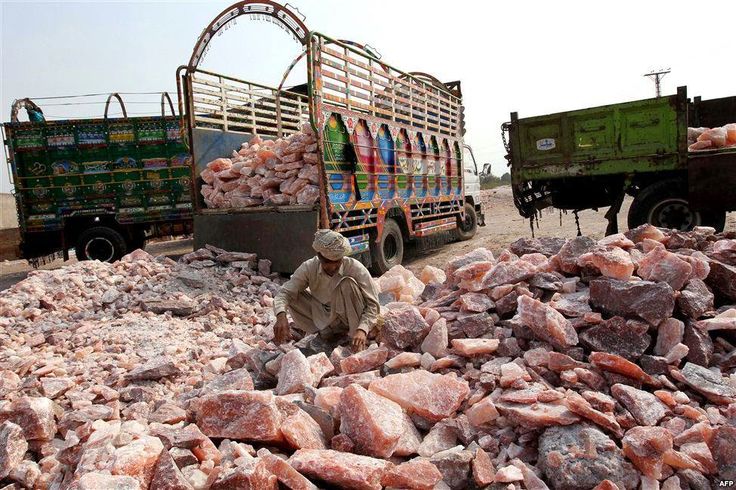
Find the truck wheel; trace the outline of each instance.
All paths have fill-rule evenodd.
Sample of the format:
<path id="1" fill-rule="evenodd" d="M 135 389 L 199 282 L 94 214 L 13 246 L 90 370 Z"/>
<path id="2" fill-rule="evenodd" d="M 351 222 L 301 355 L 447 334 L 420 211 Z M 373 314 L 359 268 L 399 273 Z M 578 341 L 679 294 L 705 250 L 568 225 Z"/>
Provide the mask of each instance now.
<path id="1" fill-rule="evenodd" d="M 458 218 L 457 235 L 460 241 L 465 241 L 472 239 L 475 235 L 477 231 L 478 223 L 477 215 L 473 204 L 466 202 L 464 208 L 465 214 L 465 218 L 463 221 L 459 216 Z"/>
<path id="2" fill-rule="evenodd" d="M 124 237 L 117 230 L 102 226 L 87 229 L 80 234 L 75 247 L 76 255 L 78 260 L 97 260 L 105 262 L 113 262 L 119 259 L 128 252 Z"/>
<path id="3" fill-rule="evenodd" d="M 722 231 L 725 225 L 726 215 L 725 211 L 717 212 L 692 210 L 687 199 L 687 190 L 683 182 L 676 180 L 667 180 L 653 184 L 639 192 L 631 205 L 628 215 L 628 225 L 631 229 L 646 223 L 659 227 L 685 231 L 690 230 L 696 226 L 709 226 L 715 228 L 718 232 Z"/>
<path id="4" fill-rule="evenodd" d="M 389 218 L 384 221 L 383 233 L 380 239 L 377 243 L 372 241 L 370 246 L 371 258 L 371 271 L 376 275 L 382 275 L 395 265 L 400 265 L 403 259 L 404 245 L 402 232 L 398 224 L 394 219 Z"/>

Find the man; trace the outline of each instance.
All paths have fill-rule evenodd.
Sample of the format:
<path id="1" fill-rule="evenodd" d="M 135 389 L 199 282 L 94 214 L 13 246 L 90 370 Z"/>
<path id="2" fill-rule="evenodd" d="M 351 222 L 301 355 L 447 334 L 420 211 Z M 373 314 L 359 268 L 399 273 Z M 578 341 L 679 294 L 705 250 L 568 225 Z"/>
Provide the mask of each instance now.
<path id="1" fill-rule="evenodd" d="M 342 234 L 329 230 L 317 230 L 312 247 L 318 255 L 304 262 L 294 273 L 289 281 L 284 284 L 274 300 L 274 309 L 277 319 L 274 329 L 274 340 L 278 345 L 291 339 L 286 312 L 287 308 L 294 321 L 296 328 L 308 334 L 318 332 L 324 338 L 330 339 L 347 334 L 350 338 L 353 351 L 357 352 L 365 348 L 367 336 L 376 323 L 380 309 L 377 290 L 367 269 L 359 261 L 346 256 L 352 251 L 349 242 Z"/>

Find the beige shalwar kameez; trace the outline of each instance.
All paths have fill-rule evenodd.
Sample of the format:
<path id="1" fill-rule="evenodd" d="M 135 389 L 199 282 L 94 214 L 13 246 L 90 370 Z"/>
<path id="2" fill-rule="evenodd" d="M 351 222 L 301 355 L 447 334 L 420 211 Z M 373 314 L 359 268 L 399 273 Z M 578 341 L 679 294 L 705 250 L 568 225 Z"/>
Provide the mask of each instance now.
<path id="1" fill-rule="evenodd" d="M 368 334 L 377 321 L 380 310 L 377 290 L 367 269 L 358 261 L 349 257 L 343 257 L 341 266 L 332 277 L 323 272 L 318 256 L 306 261 L 295 271 L 290 280 L 283 285 L 274 300 L 274 310 L 277 315 L 288 310 L 298 329 L 307 333 L 319 332 L 324 336 L 334 336 L 346 330 L 351 338 L 358 329 Z"/>

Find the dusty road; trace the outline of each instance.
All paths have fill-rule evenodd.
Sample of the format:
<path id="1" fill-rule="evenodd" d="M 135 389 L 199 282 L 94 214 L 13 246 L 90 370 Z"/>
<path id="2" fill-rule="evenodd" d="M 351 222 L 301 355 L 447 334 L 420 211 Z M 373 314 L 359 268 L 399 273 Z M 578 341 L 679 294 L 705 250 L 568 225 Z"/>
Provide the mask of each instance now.
<path id="1" fill-rule="evenodd" d="M 479 247 L 487 247 L 496 254 L 520 237 L 531 237 L 529 221 L 520 216 L 513 204 L 512 194 L 510 186 L 502 186 L 492 190 L 482 191 L 483 205 L 486 221 L 486 227 L 479 227 L 477 235 L 471 240 L 464 242 L 449 243 L 442 247 L 427 251 L 410 250 L 410 255 L 405 257 L 404 265 L 417 273 L 427 264 L 442 267 L 453 257 L 467 252 Z M 537 229 L 535 223 L 535 236 L 575 237 L 577 232 L 574 216 L 570 213 L 561 215 L 557 210 L 544 210 Z M 6 289 L 26 277 L 29 271 L 33 270 L 24 260 L 0 262 L 0 290 Z M 607 224 L 604 215 L 607 209 L 596 211 L 584 211 L 579 213 L 581 230 L 583 234 L 596 238 L 603 238 Z M 192 239 L 179 239 L 165 242 L 155 242 L 148 245 L 146 250 L 153 255 L 165 255 L 176 258 L 192 250 Z M 626 216 L 632 198 L 627 198 L 619 215 L 619 224 L 621 231 L 625 230 Z M 726 226 L 727 230 L 736 231 L 736 213 L 729 213 Z M 60 267 L 65 263 L 59 259 L 39 268 L 43 269 L 51 269 Z M 68 263 L 72 263 L 76 260 L 72 258 Z"/>

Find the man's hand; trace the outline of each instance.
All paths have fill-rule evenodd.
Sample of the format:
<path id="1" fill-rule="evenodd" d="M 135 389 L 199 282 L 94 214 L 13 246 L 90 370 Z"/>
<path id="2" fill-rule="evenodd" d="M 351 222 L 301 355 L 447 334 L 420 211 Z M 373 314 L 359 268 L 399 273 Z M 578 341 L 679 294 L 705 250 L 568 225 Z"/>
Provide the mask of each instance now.
<path id="1" fill-rule="evenodd" d="M 365 332 L 361 330 L 357 330 L 353 337 L 351 345 L 352 351 L 355 353 L 359 352 L 365 349 L 366 345 L 366 340 L 367 336 Z"/>
<path id="2" fill-rule="evenodd" d="M 274 342 L 278 345 L 285 343 L 291 340 L 291 336 L 288 319 L 285 313 L 281 313 L 277 315 L 276 322 L 274 326 Z"/>

